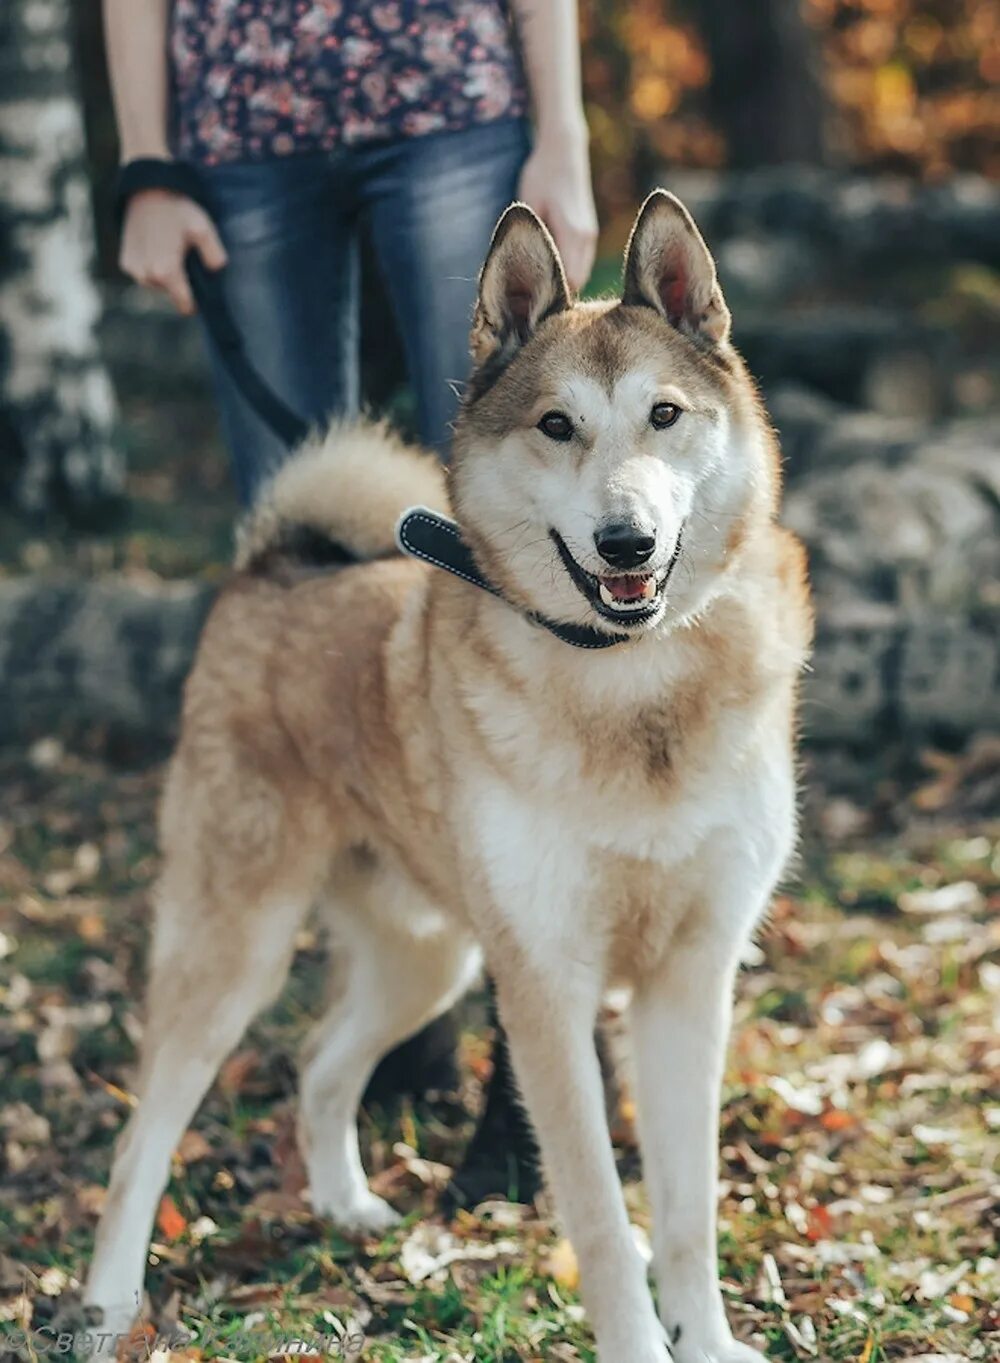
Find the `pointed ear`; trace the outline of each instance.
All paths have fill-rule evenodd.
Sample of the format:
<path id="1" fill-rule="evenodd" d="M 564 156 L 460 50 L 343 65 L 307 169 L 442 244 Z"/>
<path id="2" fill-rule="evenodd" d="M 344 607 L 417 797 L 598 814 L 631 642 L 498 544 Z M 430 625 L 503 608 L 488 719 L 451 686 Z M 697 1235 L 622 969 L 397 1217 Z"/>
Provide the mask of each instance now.
<path id="1" fill-rule="evenodd" d="M 515 203 L 506 210 L 497 224 L 479 281 L 479 290 L 470 342 L 474 361 L 478 367 L 498 353 L 509 352 L 525 342 L 545 318 L 570 306 L 570 295 L 563 268 L 555 243 L 541 220 L 525 204 Z"/>
<path id="2" fill-rule="evenodd" d="M 714 344 L 723 343 L 729 336 L 730 315 L 718 283 L 714 262 L 704 240 L 688 211 L 675 196 L 662 189 L 650 193 L 639 211 L 625 252 L 623 303 L 654 307 L 679 331 Z"/>

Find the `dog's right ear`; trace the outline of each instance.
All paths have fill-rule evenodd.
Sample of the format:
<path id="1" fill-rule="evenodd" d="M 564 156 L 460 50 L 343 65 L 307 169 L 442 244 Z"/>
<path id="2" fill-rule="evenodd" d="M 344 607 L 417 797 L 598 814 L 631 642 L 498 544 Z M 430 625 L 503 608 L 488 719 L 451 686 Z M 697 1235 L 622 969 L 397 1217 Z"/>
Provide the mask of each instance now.
<path id="1" fill-rule="evenodd" d="M 506 210 L 497 224 L 479 281 L 479 290 L 470 341 L 472 356 L 477 367 L 505 351 L 509 353 L 526 341 L 544 319 L 570 306 L 570 294 L 558 251 L 548 230 L 534 212 L 524 204 L 514 203 Z"/>

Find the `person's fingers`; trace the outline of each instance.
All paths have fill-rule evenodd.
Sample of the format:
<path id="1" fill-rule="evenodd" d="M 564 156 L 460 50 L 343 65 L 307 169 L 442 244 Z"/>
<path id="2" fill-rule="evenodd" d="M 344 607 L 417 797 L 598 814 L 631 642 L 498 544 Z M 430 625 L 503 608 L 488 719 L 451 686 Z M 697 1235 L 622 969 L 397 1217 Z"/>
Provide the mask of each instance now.
<path id="1" fill-rule="evenodd" d="M 579 241 L 574 238 L 568 238 L 562 253 L 563 260 L 567 281 L 572 291 L 577 292 L 586 281 L 587 275 L 585 268 L 582 250 Z"/>
<path id="2" fill-rule="evenodd" d="M 124 250 L 120 253 L 118 262 L 120 271 L 137 283 L 142 284 L 146 282 L 142 276 L 143 272 L 136 262 L 132 259 L 131 254 Z"/>
<path id="3" fill-rule="evenodd" d="M 211 270 L 219 270 L 227 264 L 228 258 L 225 248 L 213 223 L 206 217 L 189 235 L 189 242 L 196 247 L 206 267 Z"/>
<path id="4" fill-rule="evenodd" d="M 583 230 L 574 234 L 568 252 L 569 257 L 566 263 L 567 277 L 572 288 L 576 291 L 582 289 L 589 279 L 593 267 L 596 251 L 596 233 Z"/>
<path id="5" fill-rule="evenodd" d="M 157 270 L 152 273 L 148 282 L 154 287 L 167 294 L 181 315 L 192 315 L 195 311 L 194 301 L 185 272 L 179 265 L 168 269 Z"/>
<path id="6" fill-rule="evenodd" d="M 596 231 L 590 227 L 572 223 L 560 212 L 555 212 L 549 225 L 561 256 L 569 284 L 573 290 L 578 290 L 587 282 L 593 263 L 596 245 Z"/>

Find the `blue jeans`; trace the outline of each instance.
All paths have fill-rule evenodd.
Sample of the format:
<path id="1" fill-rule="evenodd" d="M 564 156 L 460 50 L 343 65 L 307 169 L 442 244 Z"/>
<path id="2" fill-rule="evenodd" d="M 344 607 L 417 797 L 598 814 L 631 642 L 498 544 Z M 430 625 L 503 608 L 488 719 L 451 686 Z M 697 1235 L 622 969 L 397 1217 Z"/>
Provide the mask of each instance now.
<path id="1" fill-rule="evenodd" d="M 360 304 L 359 227 L 366 222 L 403 343 L 422 441 L 446 455 L 457 399 L 453 385 L 461 385 L 468 372 L 468 334 L 478 274 L 496 219 L 513 198 L 530 139 L 525 121 L 508 119 L 472 128 L 337 151 L 201 168 L 213 213 L 229 255 L 223 282 L 250 361 L 288 406 L 309 423 L 358 413 Z M 240 395 L 209 342 L 215 385 L 241 499 L 247 504 L 288 451 Z"/>

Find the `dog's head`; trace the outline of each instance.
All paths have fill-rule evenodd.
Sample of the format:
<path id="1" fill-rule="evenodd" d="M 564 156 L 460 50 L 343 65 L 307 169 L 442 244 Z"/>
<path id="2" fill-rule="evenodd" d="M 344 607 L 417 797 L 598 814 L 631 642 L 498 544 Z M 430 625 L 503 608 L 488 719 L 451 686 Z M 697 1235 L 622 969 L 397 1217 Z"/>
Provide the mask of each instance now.
<path id="1" fill-rule="evenodd" d="M 580 304 L 571 298 L 555 244 L 540 220 L 523 204 L 510 207 L 499 222 L 481 275 L 472 336 L 474 367 L 457 425 L 450 487 L 456 513 L 483 569 L 510 600 L 550 618 L 636 634 L 677 622 L 702 605 L 736 556 L 753 516 L 770 514 L 777 479 L 772 440 L 746 369 L 729 343 L 729 317 L 709 251 L 689 214 L 677 199 L 660 189 L 648 197 L 636 220 L 625 255 L 623 296 L 619 300 Z"/>

